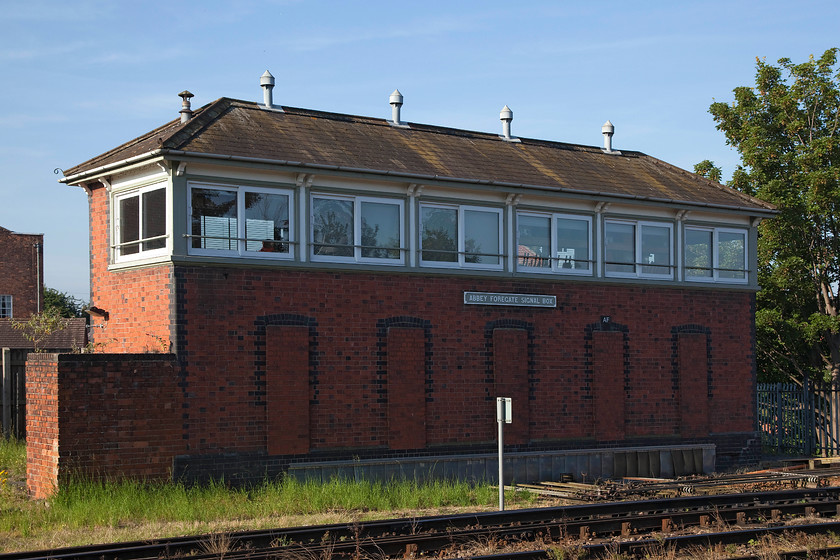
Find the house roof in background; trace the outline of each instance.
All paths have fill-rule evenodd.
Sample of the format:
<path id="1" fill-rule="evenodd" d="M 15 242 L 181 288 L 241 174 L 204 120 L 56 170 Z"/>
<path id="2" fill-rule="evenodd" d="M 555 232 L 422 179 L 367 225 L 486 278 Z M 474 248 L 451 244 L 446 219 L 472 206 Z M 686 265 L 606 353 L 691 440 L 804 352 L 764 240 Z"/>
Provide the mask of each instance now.
<path id="1" fill-rule="evenodd" d="M 58 350 L 76 350 L 84 347 L 87 342 L 87 327 L 85 318 L 67 318 L 63 329 L 53 333 L 42 341 L 39 346 L 43 349 Z M 13 328 L 13 319 L 0 319 L 0 348 L 23 349 L 34 349 L 33 343 L 24 336 L 23 331 Z"/>
<path id="2" fill-rule="evenodd" d="M 606 153 L 601 148 L 524 138 L 508 141 L 499 135 L 412 123 L 396 126 L 388 120 L 285 107 L 268 108 L 257 103 L 222 98 L 197 110 L 187 124 L 176 120 L 66 171 L 62 182 L 75 185 L 105 173 L 128 162 L 156 156 L 193 156 L 268 163 L 323 170 L 371 173 L 409 181 L 451 181 L 503 188 L 524 188 L 616 199 L 640 200 L 731 209 L 758 214 L 774 214 L 774 206 L 640 152 L 623 150 Z"/>

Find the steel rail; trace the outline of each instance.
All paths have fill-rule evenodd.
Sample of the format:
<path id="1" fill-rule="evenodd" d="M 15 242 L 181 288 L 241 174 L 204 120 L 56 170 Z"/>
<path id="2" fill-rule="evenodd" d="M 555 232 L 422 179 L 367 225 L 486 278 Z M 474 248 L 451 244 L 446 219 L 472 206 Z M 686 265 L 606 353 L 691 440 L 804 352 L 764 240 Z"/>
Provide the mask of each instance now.
<path id="1" fill-rule="evenodd" d="M 670 553 L 688 550 L 707 549 L 729 545 L 740 545 L 772 536 L 779 536 L 789 533 L 809 535 L 836 533 L 840 530 L 840 522 L 828 522 L 826 523 L 810 523 L 746 529 L 691 535 L 685 535 L 629 541 L 574 545 L 567 545 L 568 548 L 576 548 L 580 554 L 574 557 L 581 558 L 605 558 L 609 555 L 633 558 L 646 558 L 655 557 L 657 553 Z M 557 557 L 548 549 L 513 552 L 485 555 L 457 556 L 461 560 L 497 560 L 509 558 L 519 560 L 540 560 Z M 778 552 L 779 558 L 814 558 L 813 553 L 820 549 L 809 549 L 800 551 Z M 748 560 L 767 556 L 766 555 L 732 555 L 731 560 Z M 830 552 L 835 555 L 840 551 L 840 545 L 824 546 L 822 550 Z M 440 558 L 456 558 L 453 556 L 443 556 Z"/>

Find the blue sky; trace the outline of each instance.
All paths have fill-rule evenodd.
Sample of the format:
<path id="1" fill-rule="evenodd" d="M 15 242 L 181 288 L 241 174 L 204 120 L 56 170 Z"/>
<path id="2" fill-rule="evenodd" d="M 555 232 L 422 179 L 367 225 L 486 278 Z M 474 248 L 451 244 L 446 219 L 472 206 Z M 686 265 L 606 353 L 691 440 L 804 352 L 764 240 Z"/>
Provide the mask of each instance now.
<path id="1" fill-rule="evenodd" d="M 403 120 L 489 132 L 502 131 L 498 113 L 506 103 L 514 111 L 513 135 L 600 146 L 602 125 L 608 118 L 615 124 L 614 148 L 638 150 L 689 170 L 703 158 L 715 161 L 729 177 L 739 159 L 726 145 L 707 110 L 712 101 L 731 101 L 733 87 L 753 84 L 756 56 L 774 63 L 783 56 L 798 62 L 840 45 L 840 2 L 770 1 L 645 2 L 357 1 L 132 2 L 111 0 L 27 1 L 0 0 L 0 170 L 0 226 L 19 232 L 45 234 L 45 285 L 88 300 L 87 198 L 82 190 L 58 184 L 54 168 L 67 169 L 179 116 L 181 90 L 194 92 L 193 108 L 222 97 L 261 101 L 260 76 L 268 68 L 276 78 L 274 97 L 276 104 L 386 118 L 390 118 L 389 94 L 398 87 L 405 97 Z"/>

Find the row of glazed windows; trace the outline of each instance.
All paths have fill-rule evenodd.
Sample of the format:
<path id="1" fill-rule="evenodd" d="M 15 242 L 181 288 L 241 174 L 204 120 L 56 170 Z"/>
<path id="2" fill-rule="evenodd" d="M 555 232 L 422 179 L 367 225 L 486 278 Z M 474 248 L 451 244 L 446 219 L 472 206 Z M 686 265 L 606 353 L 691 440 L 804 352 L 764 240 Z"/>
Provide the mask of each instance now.
<path id="1" fill-rule="evenodd" d="M 300 245 L 294 217 L 294 191 L 190 184 L 189 195 L 189 252 L 196 255 L 241 256 L 286 259 L 300 257 Z M 367 196 L 346 196 L 312 193 L 309 202 L 310 223 L 306 257 L 315 262 L 354 262 L 387 265 L 406 265 L 408 252 L 404 200 Z M 483 206 L 419 202 L 418 263 L 425 267 L 504 270 L 506 262 L 503 209 Z M 520 210 L 516 212 L 516 269 L 524 272 L 593 275 L 596 268 L 593 253 L 593 216 Z M 673 279 L 675 275 L 674 222 L 605 218 L 603 222 L 603 271 L 606 276 Z M 733 282 L 748 282 L 747 229 L 692 226 L 684 226 L 682 244 L 684 275 L 687 280 Z M 117 262 L 153 256 L 166 252 L 166 189 L 154 187 L 115 197 L 118 215 L 115 254 Z"/>

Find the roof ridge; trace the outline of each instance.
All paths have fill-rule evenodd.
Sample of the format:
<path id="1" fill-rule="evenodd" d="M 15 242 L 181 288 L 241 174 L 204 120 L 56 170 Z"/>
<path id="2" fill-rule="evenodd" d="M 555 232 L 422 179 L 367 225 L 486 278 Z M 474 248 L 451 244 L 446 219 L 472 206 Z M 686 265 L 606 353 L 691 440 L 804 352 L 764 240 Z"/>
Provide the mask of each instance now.
<path id="1" fill-rule="evenodd" d="M 276 106 L 283 110 L 281 114 L 289 114 L 311 116 L 330 120 L 349 121 L 376 126 L 386 126 L 394 129 L 392 122 L 385 118 L 351 114 L 288 106 Z M 489 132 L 408 121 L 404 121 L 399 128 L 404 130 L 469 137 L 483 140 L 511 142 L 500 134 Z M 514 140 L 531 145 L 537 145 L 562 149 L 582 150 L 596 152 L 603 152 L 601 146 L 517 136 Z M 250 110 L 265 110 L 265 106 L 257 102 L 233 99 L 228 100 Z M 635 157 L 644 154 L 634 150 L 622 150 L 620 154 Z"/>
<path id="2" fill-rule="evenodd" d="M 226 97 L 222 97 L 204 105 L 194 112 L 192 118 L 188 121 L 180 128 L 173 131 L 168 138 L 162 140 L 160 144 L 164 148 L 177 149 L 181 145 L 187 142 L 193 137 L 209 126 L 225 113 L 236 100 Z"/>

